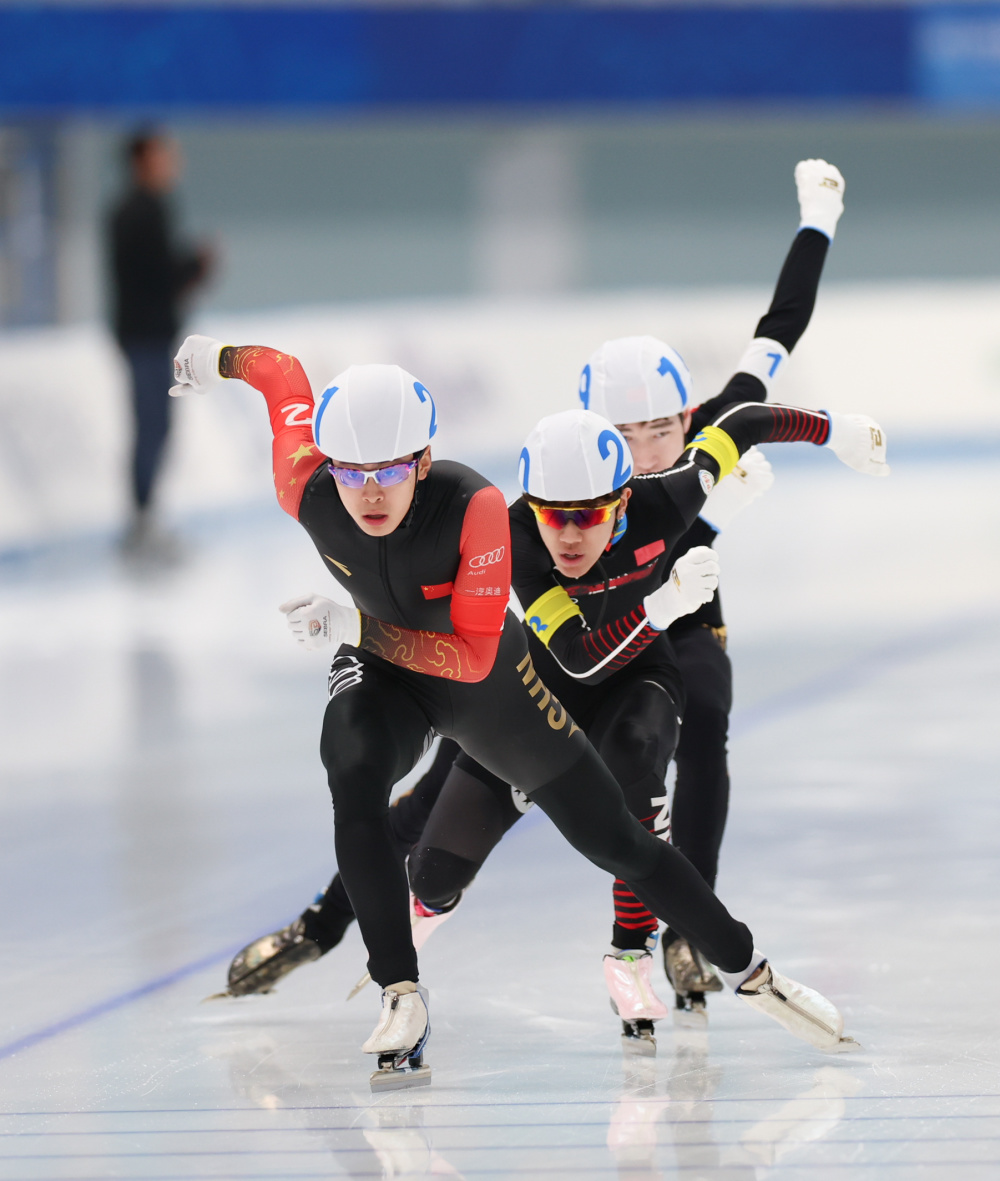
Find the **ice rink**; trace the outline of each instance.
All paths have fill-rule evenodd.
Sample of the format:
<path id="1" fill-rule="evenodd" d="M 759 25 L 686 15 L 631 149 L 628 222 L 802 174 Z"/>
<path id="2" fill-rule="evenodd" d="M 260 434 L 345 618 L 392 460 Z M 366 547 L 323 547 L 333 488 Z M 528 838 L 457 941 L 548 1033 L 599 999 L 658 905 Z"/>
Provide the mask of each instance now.
<path id="1" fill-rule="evenodd" d="M 3 861 L 0 1176 L 13 1179 L 418 1177 L 639 1178 L 985 1181 L 1000 1176 L 998 768 L 1000 764 L 1000 512 L 992 453 L 965 465 L 958 443 L 941 454 L 902 451 L 890 481 L 866 480 L 807 448 L 772 449 L 777 485 L 718 542 L 738 694 L 731 741 L 733 800 L 718 891 L 782 970 L 823 990 L 841 1006 L 864 1053 L 831 1058 L 816 1053 L 729 996 L 711 996 L 708 1034 L 660 1029 L 656 1060 L 624 1059 L 600 971 L 611 923 L 610 882 L 566 847 L 546 819 L 532 812 L 504 841 L 458 911 L 422 954 L 422 978 L 432 994 L 431 1088 L 372 1097 L 361 1046 L 378 1012 L 375 987 L 345 1003 L 365 959 L 356 928 L 329 957 L 292 975 L 273 996 L 201 1003 L 222 986 L 229 957 L 251 937 L 289 922 L 327 881 L 332 867 L 332 818 L 317 747 L 327 671 L 323 656 L 295 651 L 274 606 L 298 591 L 327 588 L 308 537 L 276 509 L 189 524 L 190 559 L 167 575 L 129 574 L 97 542 L 10 561 L 0 569 L 0 748 Z"/>

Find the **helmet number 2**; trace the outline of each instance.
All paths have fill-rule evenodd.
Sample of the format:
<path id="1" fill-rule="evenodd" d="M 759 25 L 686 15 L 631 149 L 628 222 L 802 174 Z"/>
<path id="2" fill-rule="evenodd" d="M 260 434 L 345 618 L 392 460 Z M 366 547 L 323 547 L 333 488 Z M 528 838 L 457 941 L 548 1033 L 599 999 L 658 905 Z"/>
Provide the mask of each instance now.
<path id="1" fill-rule="evenodd" d="M 624 448 L 621 437 L 615 432 L 611 430 L 604 430 L 598 438 L 598 446 L 602 460 L 608 458 L 612 444 L 616 450 L 616 465 L 613 480 L 613 489 L 617 489 L 629 479 L 632 473 L 631 464 L 625 465 Z"/>

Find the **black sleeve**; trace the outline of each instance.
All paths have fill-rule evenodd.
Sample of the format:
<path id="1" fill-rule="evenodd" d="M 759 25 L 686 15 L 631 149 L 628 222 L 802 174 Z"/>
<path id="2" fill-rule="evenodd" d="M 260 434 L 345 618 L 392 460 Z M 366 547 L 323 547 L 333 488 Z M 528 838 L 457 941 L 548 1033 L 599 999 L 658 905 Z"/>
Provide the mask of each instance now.
<path id="1" fill-rule="evenodd" d="M 812 316 L 819 284 L 830 243 L 826 235 L 816 229 L 804 228 L 796 235 L 782 268 L 769 310 L 760 320 L 754 335 L 778 341 L 791 353 L 805 331 Z"/>
<path id="2" fill-rule="evenodd" d="M 730 406 L 710 425 L 727 437 L 739 456 L 755 445 L 770 442 L 809 442 L 819 446 L 825 444 L 829 436 L 829 419 L 825 412 L 777 405 L 748 402 Z M 674 467 L 654 476 L 642 476 L 636 480 L 654 480 L 664 496 L 672 500 L 688 529 L 692 526 L 721 472 L 721 465 L 712 453 L 715 449 L 713 440 L 697 435 Z"/>
<path id="3" fill-rule="evenodd" d="M 830 243 L 826 236 L 818 230 L 806 228 L 798 232 L 787 255 L 778 279 L 770 307 L 758 323 L 755 335 L 777 341 L 791 353 L 810 322 L 827 253 Z M 729 381 L 721 393 L 698 407 L 692 417 L 689 438 L 715 419 L 728 405 L 749 401 L 763 401 L 767 395 L 763 383 L 754 375 L 738 372 Z"/>

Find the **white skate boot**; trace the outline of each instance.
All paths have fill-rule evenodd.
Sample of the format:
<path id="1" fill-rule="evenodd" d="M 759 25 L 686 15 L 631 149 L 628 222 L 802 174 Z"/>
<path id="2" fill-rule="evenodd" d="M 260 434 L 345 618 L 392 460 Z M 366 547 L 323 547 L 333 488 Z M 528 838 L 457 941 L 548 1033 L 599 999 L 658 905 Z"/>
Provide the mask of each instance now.
<path id="1" fill-rule="evenodd" d="M 723 991 L 723 984 L 703 955 L 683 938 L 677 937 L 665 943 L 663 952 L 665 973 L 675 992 L 674 1022 L 679 1028 L 700 1029 L 707 1028 L 706 992 Z"/>
<path id="2" fill-rule="evenodd" d="M 764 961 L 761 974 L 754 980 L 746 982 L 736 989 L 736 994 L 751 1006 L 775 1020 L 791 1033 L 821 1050 L 833 1053 L 858 1050 L 862 1047 L 852 1038 L 843 1036 L 843 1017 L 833 1003 L 816 991 L 777 973 L 768 962 Z"/>
<path id="3" fill-rule="evenodd" d="M 410 893 L 410 912 L 411 936 L 415 951 L 419 952 L 435 929 L 451 917 L 462 897 L 461 891 L 453 902 L 448 905 L 447 909 L 436 911 L 426 907 Z M 350 1000 L 361 992 L 371 981 L 371 975 L 366 972 L 353 987 L 346 999 Z"/>
<path id="4" fill-rule="evenodd" d="M 398 991 L 403 985 L 413 989 L 411 982 L 401 982 L 400 986 L 386 988 L 382 994 L 382 1011 L 378 1024 L 363 1046 L 363 1052 L 378 1055 L 378 1069 L 371 1074 L 370 1081 L 372 1091 L 427 1085 L 431 1083 L 431 1068 L 423 1063 L 422 1056 L 430 1031 L 427 990 L 418 985 L 411 991 Z"/>
<path id="5" fill-rule="evenodd" d="M 654 1021 L 668 1017 L 668 1010 L 656 995 L 651 982 L 652 955 L 644 948 L 620 951 L 604 956 L 603 967 L 612 1009 L 622 1020 L 622 1041 L 624 1049 L 644 1054 L 655 1054 Z"/>

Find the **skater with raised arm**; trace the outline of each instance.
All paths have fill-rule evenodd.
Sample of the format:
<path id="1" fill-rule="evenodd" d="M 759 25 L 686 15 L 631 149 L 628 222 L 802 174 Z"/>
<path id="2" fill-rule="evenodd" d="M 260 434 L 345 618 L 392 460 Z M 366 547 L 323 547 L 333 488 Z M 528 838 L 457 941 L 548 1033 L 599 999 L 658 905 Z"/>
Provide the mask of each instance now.
<path id="1" fill-rule="evenodd" d="M 624 790 L 631 810 L 660 838 L 671 832 L 663 774 L 680 736 L 673 839 L 713 886 L 727 803 L 726 732 L 731 697 L 731 672 L 724 644 L 725 628 L 717 595 L 707 602 L 695 601 L 666 630 L 678 653 L 660 639 L 613 675 L 589 672 L 585 658 L 570 677 L 555 665 L 544 643 L 531 642 L 536 665 L 594 742 Z M 809 322 L 827 250 L 843 206 L 843 177 L 825 161 L 809 160 L 795 167 L 801 225 L 780 275 L 772 303 L 724 392 L 694 412 L 690 376 L 683 361 L 669 346 L 652 338 L 626 338 L 604 344 L 583 368 L 580 399 L 621 425 L 639 478 L 669 469 L 702 426 L 731 404 L 766 398 Z M 640 503 L 610 511 L 599 499 L 587 500 L 591 488 L 570 484 L 564 490 L 607 529 L 568 523 L 564 539 L 582 549 L 557 576 L 581 609 L 587 627 L 599 632 L 603 624 L 629 616 L 671 571 L 691 573 L 682 555 L 695 547 L 711 545 L 717 533 L 771 484 L 770 466 L 759 452 L 749 451 L 707 500 L 697 521 L 665 555 L 658 512 L 645 520 Z M 604 960 L 609 992 L 630 1036 L 650 1036 L 653 1021 L 667 1015 L 649 977 L 658 922 L 620 879 L 613 884 L 615 914 L 611 957 Z M 231 994 L 267 988 L 304 959 L 316 959 L 338 941 L 353 914 L 338 874 L 324 895 L 289 927 L 253 942 L 235 958 L 229 972 Z M 459 805 L 438 815 L 453 840 L 470 799 L 477 802 L 467 828 L 481 835 L 458 841 L 466 855 L 452 884 L 470 879 L 492 846 L 530 804 L 467 758 L 454 769 L 449 789 Z M 669 927 L 664 936 L 664 961 L 678 1007 L 695 1018 L 704 1013 L 704 992 L 723 987 L 705 958 Z M 433 908 L 415 901 L 411 915 L 416 946 L 451 913 L 461 893 Z M 529 535 L 553 536 L 541 520 L 524 522 L 524 504 L 511 509 L 516 537 L 520 521 Z M 416 792 L 425 804 L 440 787 L 441 757 Z M 433 831 L 420 858 L 448 858 L 449 850 L 435 845 Z M 413 827 L 394 823 L 406 851 L 413 842 Z M 514 547 L 514 580 L 520 592 L 521 548 Z M 537 566 L 537 539 L 524 550 L 529 567 Z M 521 596 L 525 606 L 537 596 L 530 586 Z M 559 569 L 558 544 L 550 556 Z"/>
<path id="2" fill-rule="evenodd" d="M 800 1037 L 831 1050 L 846 1045 L 840 1015 L 824 997 L 776 976 L 745 926 L 734 919 L 681 853 L 653 836 L 629 813 L 619 787 L 580 729 L 535 673 L 524 632 L 506 613 L 510 584 L 510 535 L 501 493 L 461 463 L 432 463 L 429 444 L 436 428 L 434 403 L 425 385 L 394 365 L 356 365 L 331 381 L 314 407 L 308 380 L 294 357 L 258 346 L 232 348 L 202 337 L 190 337 L 175 358 L 176 393 L 203 392 L 220 378 L 240 378 L 266 395 L 274 439 L 274 474 L 279 503 L 306 528 L 334 578 L 353 596 L 350 609 L 318 597 L 288 609 L 289 622 L 302 639 L 327 641 L 339 655 L 330 678 L 339 677 L 325 714 L 321 750 L 333 799 L 337 861 L 369 954 L 369 972 L 383 990 L 383 1015 L 363 1049 L 380 1059 L 372 1084 L 422 1081 L 428 1076 L 421 1057 L 429 1031 L 426 994 L 420 987 L 410 928 L 406 877 L 387 818 L 391 787 L 416 764 L 435 731 L 454 738 L 468 755 L 540 806 L 577 850 L 627 884 L 653 913 L 696 942 L 739 994 Z M 828 442 L 845 461 L 861 470 L 884 471 L 884 451 L 870 430 L 852 419 L 748 403 L 726 411 L 724 425 L 706 426 L 670 474 L 660 482 L 670 548 L 695 519 L 709 491 L 753 444 L 769 441 Z M 605 454 L 617 477 L 631 474 L 624 440 L 610 427 L 615 443 Z"/>

